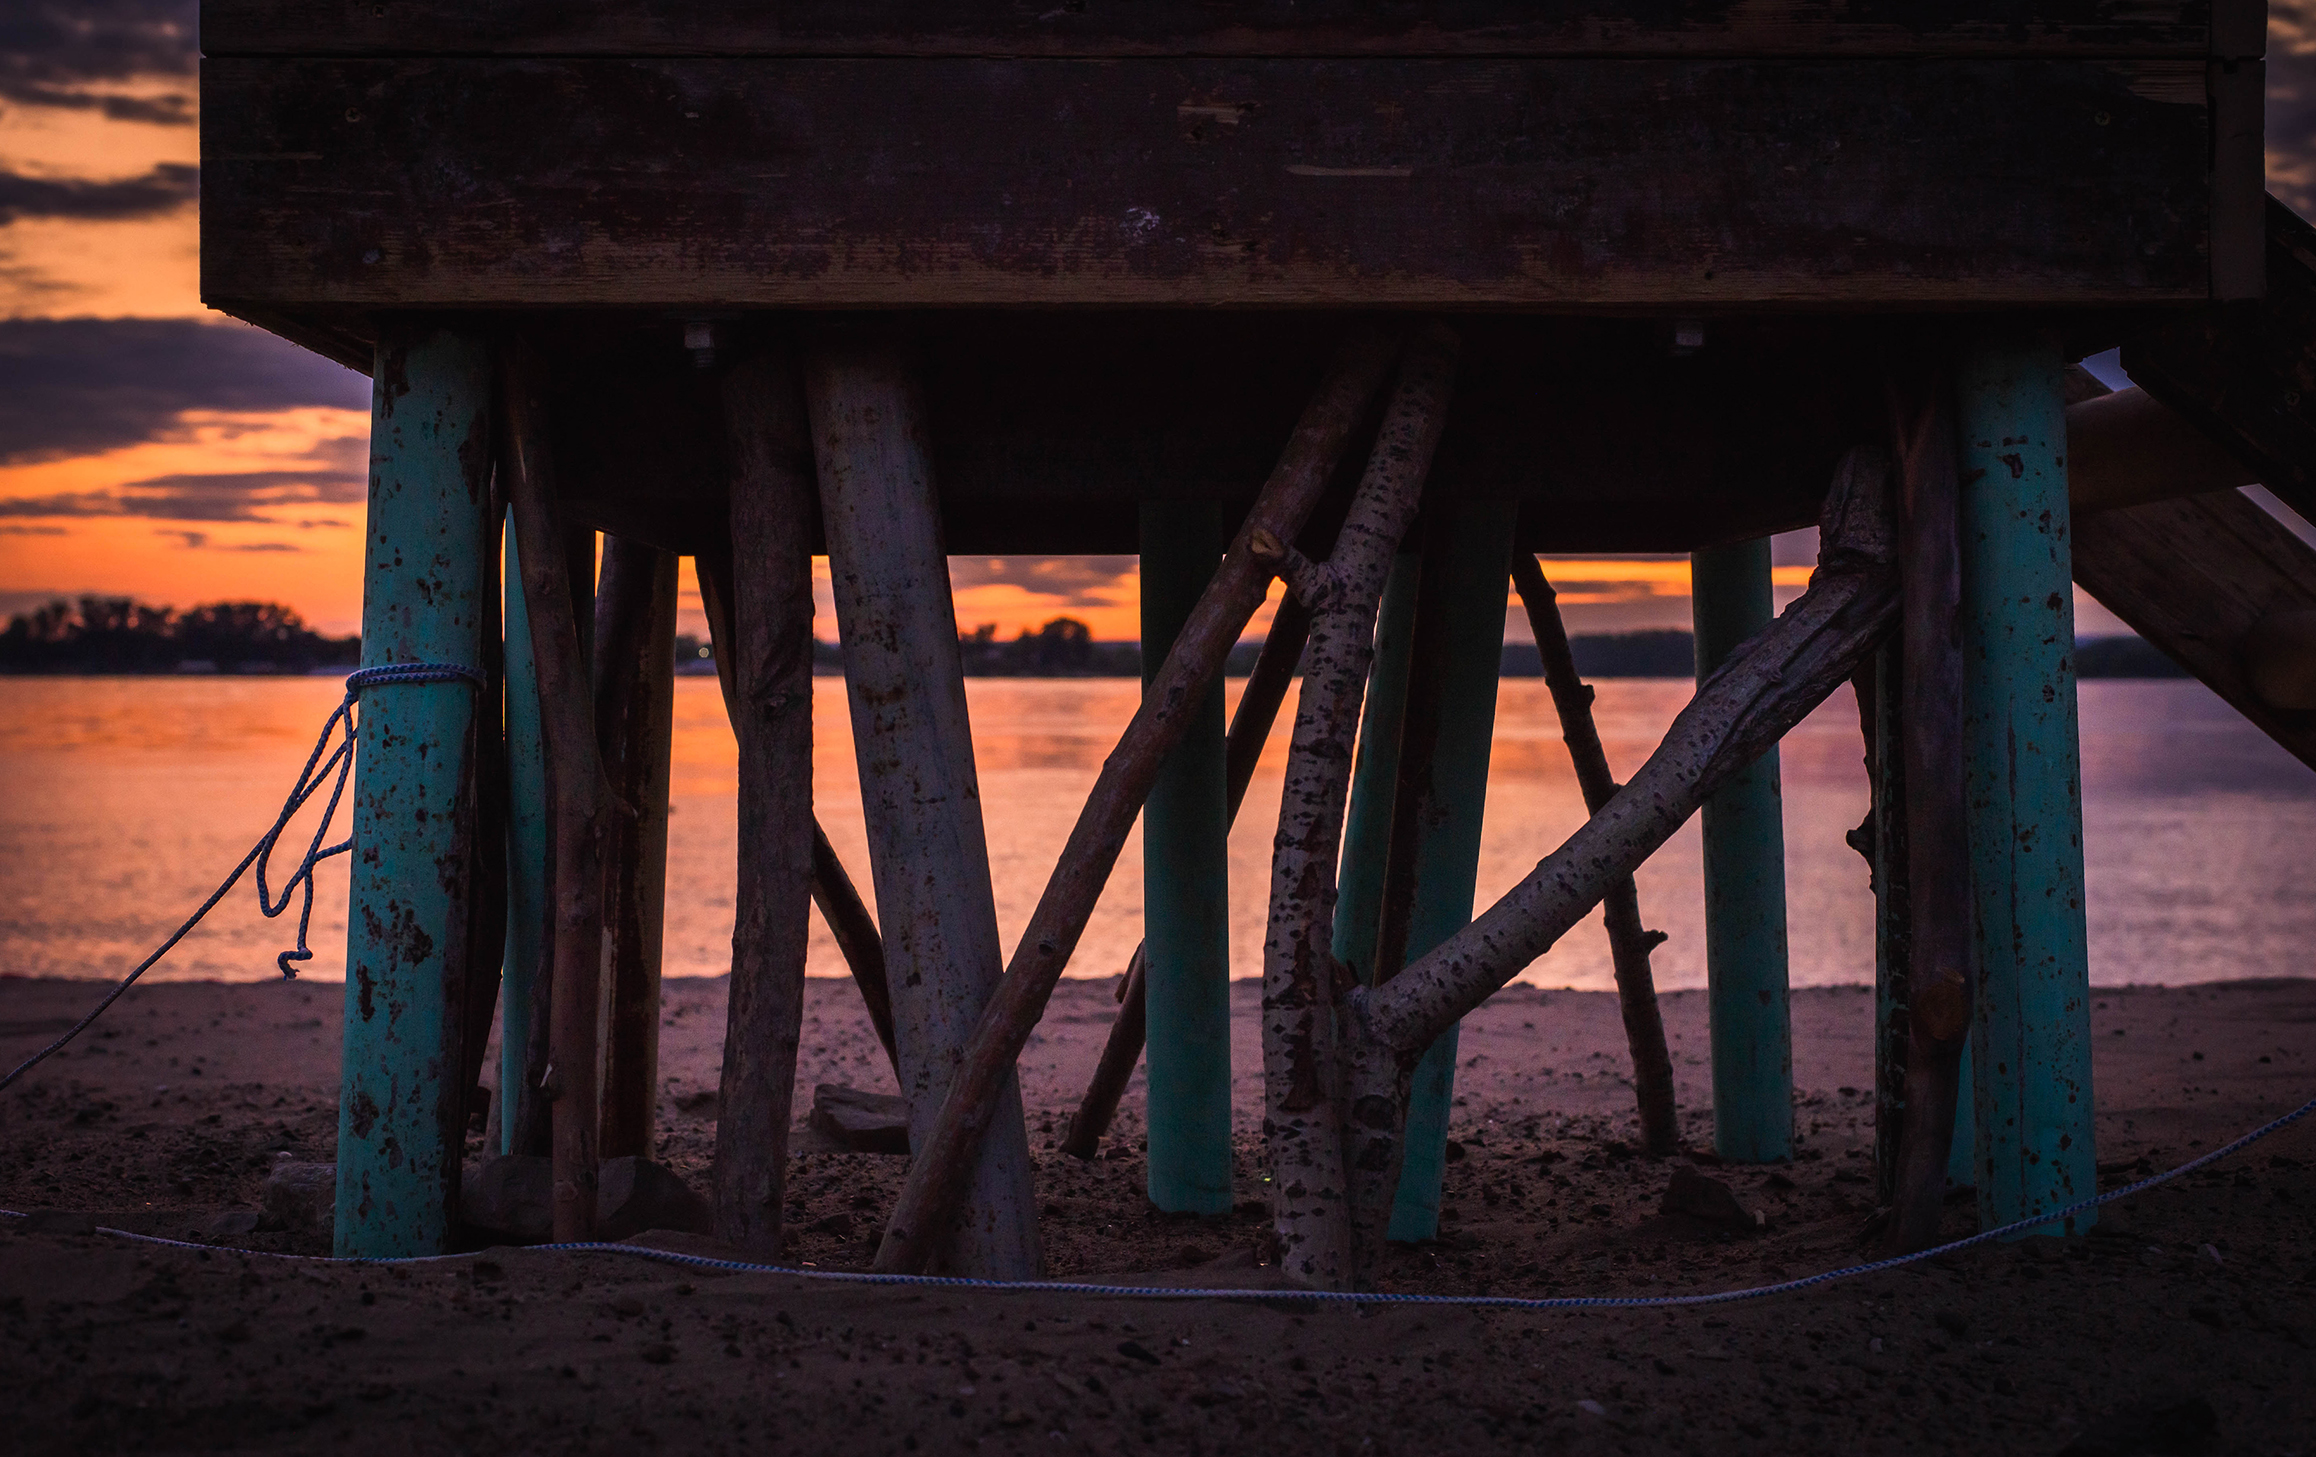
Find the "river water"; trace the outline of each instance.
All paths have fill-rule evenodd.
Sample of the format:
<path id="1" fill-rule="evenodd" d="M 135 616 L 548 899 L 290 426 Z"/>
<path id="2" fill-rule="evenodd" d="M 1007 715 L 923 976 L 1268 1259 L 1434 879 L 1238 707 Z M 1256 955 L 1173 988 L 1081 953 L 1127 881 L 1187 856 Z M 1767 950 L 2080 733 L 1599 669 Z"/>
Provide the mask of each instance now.
<path id="1" fill-rule="evenodd" d="M 269 823 L 340 689 L 334 679 L 14 679 L 0 679 L 0 974 L 109 979 L 131 967 L 206 895 Z M 2316 971 L 2316 885 L 2302 861 L 2316 837 L 2316 777 L 2192 681 L 2096 681 L 2082 686 L 2088 904 L 2093 982 L 2175 984 Z M 1098 769 L 1139 696 L 1130 680 L 979 680 L 968 688 L 1001 933 L 1011 949 Z M 1796 985 L 1871 981 L 1872 905 L 1864 864 L 1842 841 L 1867 804 L 1854 706 L 1845 689 L 1798 728 L 1783 747 L 1792 973 Z M 666 960 L 668 975 L 717 975 L 727 966 L 735 868 L 735 753 L 714 678 L 677 681 Z M 1484 906 L 1582 822 L 1581 802 L 1542 682 L 1503 682 L 1478 888 Z M 1643 918 L 1671 935 L 1654 959 L 1661 988 L 1704 985 L 1698 836 L 1692 822 L 1640 871 Z M 1234 975 L 1258 975 L 1269 851 L 1287 739 L 1283 715 L 1230 841 Z M 150 976 L 247 981 L 271 977 L 292 925 L 262 920 L 245 885 Z M 816 794 L 821 820 L 865 893 L 871 893 L 841 680 L 816 681 Z M 1689 695 L 1686 682 L 1611 680 L 1599 684 L 1599 726 L 1617 775 L 1630 775 Z M 1072 975 L 1122 971 L 1140 934 L 1141 864 L 1138 837 L 1128 848 L 1075 958 Z M 1597 914 L 1526 971 L 1530 982 L 1595 990 L 1613 984 Z M 322 871 L 307 976 L 343 976 L 345 861 Z M 835 945 L 814 919 L 811 971 L 842 974 Z"/>

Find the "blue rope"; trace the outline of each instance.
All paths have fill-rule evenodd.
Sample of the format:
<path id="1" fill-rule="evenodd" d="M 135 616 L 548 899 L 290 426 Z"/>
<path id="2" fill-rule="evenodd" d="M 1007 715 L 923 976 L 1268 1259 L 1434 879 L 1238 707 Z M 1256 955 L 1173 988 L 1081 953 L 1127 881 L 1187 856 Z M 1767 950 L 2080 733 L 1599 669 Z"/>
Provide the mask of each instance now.
<path id="1" fill-rule="evenodd" d="M 356 702 L 363 689 L 391 685 L 465 681 L 482 688 L 489 680 L 478 670 L 448 663 L 408 663 L 359 669 L 347 678 L 345 695 L 326 721 L 309 757 L 274 823 L 207 899 L 152 953 L 125 977 L 79 1022 L 0 1079 L 0 1092 L 72 1041 L 195 928 L 255 864 L 260 910 L 270 920 L 285 912 L 293 891 L 304 888 L 295 948 L 277 955 L 277 965 L 286 978 L 296 977 L 294 963 L 313 958 L 307 943 L 315 892 L 313 874 L 321 861 L 352 850 L 352 837 L 326 849 L 322 844 L 342 798 L 354 755 Z M 332 788 L 311 842 L 276 899 L 270 895 L 267 879 L 270 858 L 289 823 L 326 781 Z M 343 737 L 333 750 L 330 740 L 342 730 Z"/>
<path id="2" fill-rule="evenodd" d="M 1691 1295 L 1538 1297 L 1328 1291 L 1299 1289 L 1217 1289 L 1125 1286 L 1083 1282 L 1004 1281 L 965 1277 L 820 1270 L 717 1258 L 627 1244 L 579 1242 L 531 1246 L 536 1252 L 625 1255 L 683 1267 L 723 1273 L 765 1273 L 864 1285 L 1044 1293 L 1165 1300 L 1294 1301 L 1324 1305 L 1423 1305 L 1539 1311 L 1700 1307 L 1759 1299 L 1908 1266 L 2014 1235 L 2050 1227 L 2085 1211 L 2133 1196 L 2222 1160 L 2316 1112 L 2316 1099 L 2297 1108 L 2196 1159 L 2118 1189 L 1928 1249 L 1765 1285 Z M 469 1258 L 466 1254 L 398 1258 L 310 1256 L 224 1247 L 100 1227 L 94 1232 L 170 1247 L 319 1263 L 393 1266 Z M 18 1211 L 0 1210 L 0 1216 L 24 1218 Z"/>

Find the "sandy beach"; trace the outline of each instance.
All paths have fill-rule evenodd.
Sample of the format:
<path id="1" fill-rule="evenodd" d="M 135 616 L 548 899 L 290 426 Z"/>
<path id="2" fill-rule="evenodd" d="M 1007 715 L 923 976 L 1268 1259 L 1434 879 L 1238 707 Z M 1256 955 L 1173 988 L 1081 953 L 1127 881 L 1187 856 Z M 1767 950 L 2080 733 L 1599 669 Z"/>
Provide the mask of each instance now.
<path id="1" fill-rule="evenodd" d="M 2216 1168 L 2106 1211 L 2092 1238 L 1998 1246 L 1759 1302 L 1708 1308 L 1557 1313 L 1173 1302 L 852 1286 L 774 1274 L 717 1275 L 613 1256 L 494 1249 L 415 1267 L 327 1266 L 129 1243 L 88 1231 L 103 1225 L 210 1244 L 321 1253 L 311 1238 L 248 1228 L 273 1159 L 332 1157 L 340 986 L 170 983 L 134 991 L 87 1038 L 0 1099 L 0 1206 L 36 1217 L 0 1221 L 0 1378 L 17 1391 L 21 1450 L 724 1450 L 783 1440 L 875 1450 L 1204 1451 L 1278 1438 L 1298 1450 L 1383 1451 L 2157 1451 L 2146 1434 L 2214 1418 L 2210 1452 L 2307 1452 L 2316 1406 L 2294 1372 L 2316 1330 L 2316 1134 L 2302 1124 Z M 1670 1166 L 1640 1157 L 1614 1002 L 1605 994 L 1512 987 L 1466 1022 L 1441 1238 L 1393 1251 L 1385 1288 L 1426 1293 L 1657 1295 L 1723 1290 L 1812 1273 L 1864 1258 L 1871 1205 L 1870 995 L 1862 988 L 1808 988 L 1793 1000 L 1800 1157 L 1785 1167 L 1741 1169 L 1689 1156 L 1767 1222 L 1750 1235 L 1659 1212 Z M 1252 982 L 1236 983 L 1240 1210 L 1214 1219 L 1161 1215 L 1144 1198 L 1138 1082 L 1097 1160 L 1080 1162 L 1053 1149 L 1108 1028 L 1112 982 L 1065 982 L 1022 1064 L 1051 1276 L 1148 1284 L 1264 1286 Z M 2316 981 L 2102 990 L 2093 1007 L 2103 1187 L 2193 1156 L 2304 1100 L 2316 1065 Z M 833 1152 L 800 1135 L 790 1178 L 788 1259 L 822 1270 L 864 1269 L 903 1168 L 898 1157 Z M 725 992 L 721 979 L 667 983 L 659 1158 L 704 1188 Z M 848 983 L 812 981 L 797 1104 L 821 1081 L 888 1090 L 892 1079 Z M 0 979 L 0 1058 L 21 1058 L 86 1007 L 89 983 Z M 1710 1146 L 1703 995 L 1665 996 L 1687 1142 Z M 1949 1202 L 1949 1234 L 1975 1228 L 1967 1198 Z M 696 1236 L 641 1237 L 705 1253 Z"/>

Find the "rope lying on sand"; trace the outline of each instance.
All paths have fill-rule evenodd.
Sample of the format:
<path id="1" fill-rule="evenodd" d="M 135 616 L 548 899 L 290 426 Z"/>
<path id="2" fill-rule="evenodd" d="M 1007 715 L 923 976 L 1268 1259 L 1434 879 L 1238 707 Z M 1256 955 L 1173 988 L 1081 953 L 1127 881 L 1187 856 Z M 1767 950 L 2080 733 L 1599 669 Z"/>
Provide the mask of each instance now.
<path id="1" fill-rule="evenodd" d="M 112 987 L 105 997 L 72 1027 L 0 1079 L 0 1092 L 72 1041 L 195 928 L 255 864 L 260 910 L 268 919 L 280 916 L 301 884 L 303 892 L 295 949 L 278 954 L 276 962 L 285 978 L 295 978 L 294 963 L 312 959 L 307 939 L 314 899 L 313 871 L 321 861 L 352 850 L 351 838 L 324 849 L 322 844 L 344 792 L 353 761 L 356 699 L 365 688 L 462 680 L 484 688 L 488 680 L 477 670 L 455 664 L 413 663 L 364 668 L 347 677 L 345 697 L 329 716 L 276 821 L 209 897 L 148 957 Z M 267 880 L 270 857 L 290 821 L 326 782 L 332 789 L 309 846 L 276 900 L 270 895 Z M 344 738 L 332 749 L 330 740 L 342 729 Z"/>
<path id="2" fill-rule="evenodd" d="M 1328 1291 L 1300 1289 L 1218 1289 L 1134 1286 L 1062 1281 L 1007 1281 L 951 1276 L 834 1271 L 723 1259 L 621 1243 L 573 1243 L 530 1246 L 536 1252 L 624 1255 L 683 1267 L 723 1273 L 766 1273 L 842 1283 L 1170 1300 L 1289 1301 L 1319 1305 L 1424 1305 L 1528 1310 L 1635 1309 L 1713 1306 L 1791 1293 L 1828 1283 L 1888 1271 L 2057 1224 L 2077 1214 L 2141 1193 L 2222 1160 L 2315 1113 L 2316 1100 L 2312 1100 L 2204 1155 L 2121 1188 L 1925 1250 L 1755 1287 L 1688 1295 L 1539 1297 Z M 469 1254 L 392 1258 L 308 1256 L 211 1245 L 100 1227 L 93 1232 L 144 1243 L 249 1256 L 322 1263 L 389 1266 L 433 1263 L 474 1257 Z M 0 1210 L 0 1217 L 28 1218 L 18 1211 Z"/>

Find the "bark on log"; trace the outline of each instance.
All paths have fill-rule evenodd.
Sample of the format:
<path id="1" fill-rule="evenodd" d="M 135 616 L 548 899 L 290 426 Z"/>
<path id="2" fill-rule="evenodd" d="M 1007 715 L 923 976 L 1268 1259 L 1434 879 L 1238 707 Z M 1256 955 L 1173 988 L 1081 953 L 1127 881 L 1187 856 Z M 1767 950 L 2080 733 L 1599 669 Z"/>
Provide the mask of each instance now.
<path id="1" fill-rule="evenodd" d="M 1610 803 L 1519 884 L 1463 931 L 1378 989 L 1353 988 L 1347 1017 L 1348 1069 L 1355 1098 L 1348 1161 L 1359 1175 L 1355 1195 L 1362 1209 L 1388 1210 L 1412 1068 L 1429 1042 L 1531 963 L 1680 828 L 1713 789 L 1756 759 L 1850 676 L 1896 621 L 1900 597 L 1887 501 L 1887 468 L 1878 451 L 1859 448 L 1845 457 L 1821 523 L 1821 563 L 1802 597 L 1701 686 L 1649 759 Z M 1362 1220 L 1363 1230 L 1380 1231 L 1380 1220 Z"/>
<path id="2" fill-rule="evenodd" d="M 554 1238 L 565 1242 L 591 1239 L 596 1218 L 598 1161 L 599 980 L 604 948 L 602 877 L 604 842 L 613 808 L 600 761 L 563 536 L 555 514 L 556 497 L 540 361 L 529 341 L 517 340 L 504 355 L 502 388 L 506 425 L 504 460 L 534 648 L 547 761 L 554 916 L 548 1065 L 543 1090 L 551 1101 Z"/>
<path id="3" fill-rule="evenodd" d="M 1336 1008 L 1350 987 L 1331 950 L 1335 885 L 1356 731 L 1373 656 L 1376 611 L 1394 553 L 1417 509 L 1452 391 L 1458 341 L 1436 324 L 1411 342 L 1368 466 L 1326 569 L 1330 590 L 1312 625 L 1274 847 L 1262 999 L 1266 1142 L 1272 1182 L 1272 1223 L 1280 1269 L 1296 1282 L 1328 1289 L 1347 1289 L 1354 1276 L 1355 1220 L 1346 1150 L 1344 1091 L 1336 1046 Z M 1390 1203 L 1387 1191 L 1379 1209 L 1369 1211 L 1379 1244 Z M 1396 1156 L 1387 1180 L 1397 1180 Z"/>
<path id="4" fill-rule="evenodd" d="M 1250 538 L 1257 531 L 1291 542 L 1316 505 L 1353 430 L 1365 415 L 1390 363 L 1391 343 L 1377 332 L 1361 328 L 1340 350 L 1235 541 L 1101 773 L 951 1086 L 938 1119 L 913 1164 L 876 1259 L 878 1271 L 920 1271 L 931 1256 L 934 1237 L 957 1205 L 967 1172 L 1016 1062 L 1072 952 L 1165 754 L 1181 736 L 1190 714 L 1266 593 L 1271 570 L 1253 551 Z"/>
<path id="5" fill-rule="evenodd" d="M 1632 1063 L 1644 1150 L 1652 1156 L 1670 1155 L 1679 1143 L 1672 1071 L 1650 960 L 1652 949 L 1666 939 L 1664 933 L 1647 930 L 1641 920 L 1635 880 L 1629 875 L 1612 884 L 1602 903 L 1621 1015 Z M 1579 677 L 1554 590 L 1533 555 L 1515 551 L 1511 572 L 1538 646 L 1543 672 L 1589 815 L 1597 815 L 1618 791 L 1591 713 L 1596 692 Z"/>
<path id="6" fill-rule="evenodd" d="M 788 1139 L 802 1010 L 815 833 L 812 809 L 812 574 L 808 530 L 812 509 L 811 457 L 800 382 L 792 362 L 761 354 L 736 364 L 722 382 L 731 463 L 732 623 L 733 722 L 738 745 L 738 873 L 730 987 L 713 1176 L 716 1236 L 731 1245 L 770 1256 L 779 1252 Z"/>
<path id="7" fill-rule="evenodd" d="M 815 815 L 814 822 L 812 897 L 841 952 L 897 1077 L 899 1064 L 894 1037 L 890 996 L 881 938 L 875 921 Z M 737 731 L 737 693 L 732 666 L 739 654 L 733 616 L 732 562 L 728 551 L 695 557 L 695 565 L 723 699 Z"/>
<path id="8" fill-rule="evenodd" d="M 615 815 L 606 846 L 604 904 L 609 979 L 600 1150 L 602 1158 L 649 1157 L 653 1151 L 658 1080 L 658 1049 L 676 612 L 676 557 L 630 539 L 607 535 L 596 603 L 594 710 L 599 749 L 613 795 L 634 813 Z"/>
<path id="9" fill-rule="evenodd" d="M 1309 634 L 1311 611 L 1291 595 L 1281 601 L 1234 712 L 1226 738 L 1227 813 L 1234 821 L 1286 692 L 1292 682 Z M 1120 1006 L 1094 1075 L 1060 1147 L 1063 1152 L 1082 1159 L 1093 1157 L 1111 1122 L 1145 1044 L 1147 1030 L 1142 951 L 1138 945 L 1120 989 Z"/>
<path id="10" fill-rule="evenodd" d="M 1893 1253 L 1925 1247 L 1936 1240 L 1954 1131 L 1960 1062 L 1971 1022 L 1978 968 L 1965 783 L 1966 742 L 1960 551 L 1960 495 L 1952 404 L 1941 375 L 1938 381 L 1893 387 L 1892 412 L 1898 459 L 1898 535 L 1903 597 L 1900 700 L 1905 706 L 1900 738 L 1910 925 L 1906 996 L 1909 1052 L 1897 1181 L 1886 1240 Z"/>

